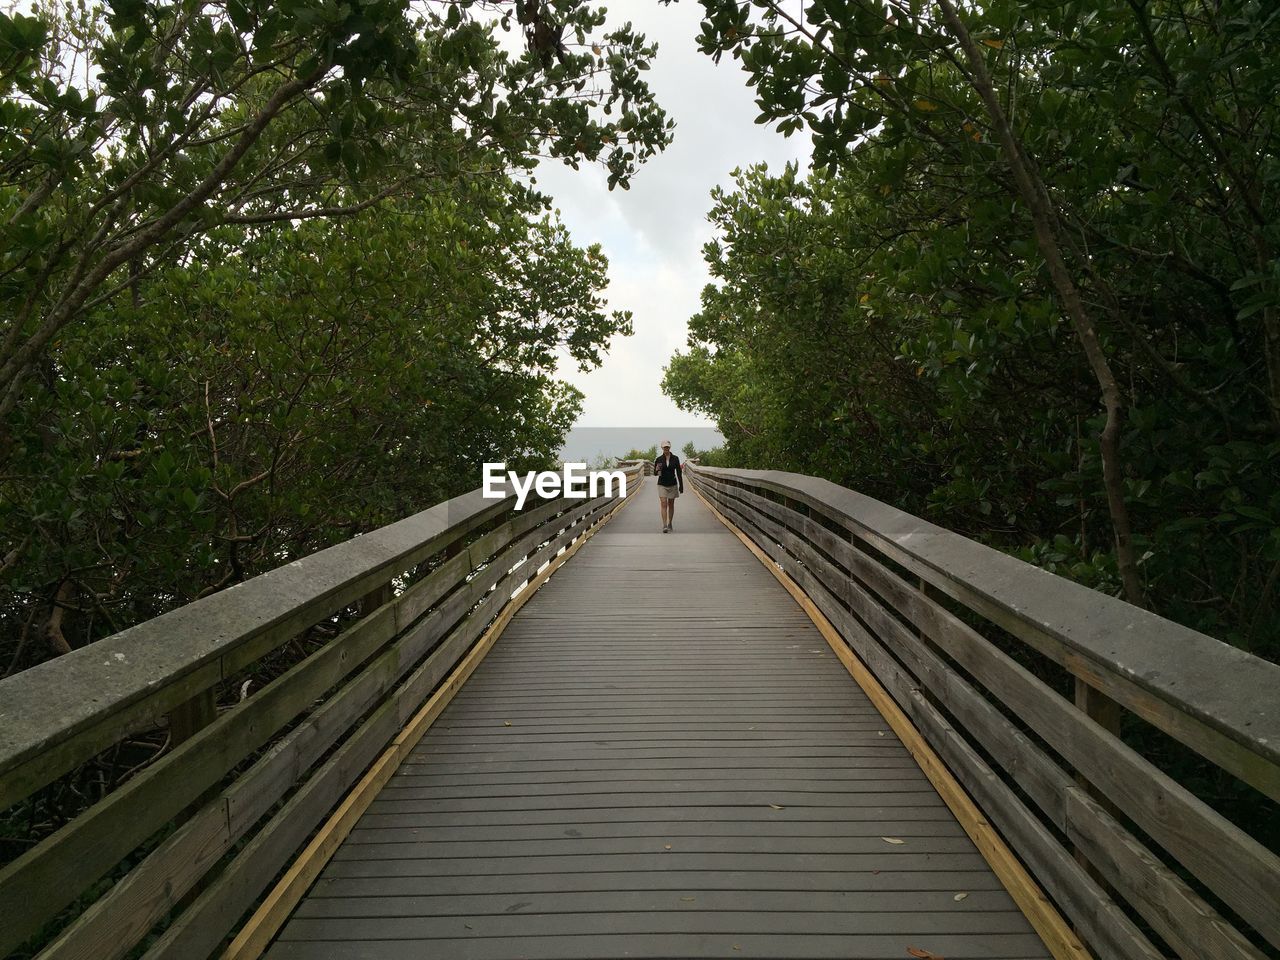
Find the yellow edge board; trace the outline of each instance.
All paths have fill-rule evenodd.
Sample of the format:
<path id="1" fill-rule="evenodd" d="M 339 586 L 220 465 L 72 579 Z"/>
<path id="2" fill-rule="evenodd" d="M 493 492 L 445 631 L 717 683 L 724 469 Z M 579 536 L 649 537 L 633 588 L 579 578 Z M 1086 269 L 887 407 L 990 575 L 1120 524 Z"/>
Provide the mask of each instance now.
<path id="1" fill-rule="evenodd" d="M 791 595 L 814 623 L 836 655 L 903 743 L 1056 960 L 1092 960 L 1092 955 L 968 794 L 888 692 L 846 643 L 836 629 L 809 597 L 755 542 L 715 508 L 695 487 L 694 492 L 702 502 L 760 561 Z"/>
<path id="2" fill-rule="evenodd" d="M 640 484 L 529 582 L 505 607 L 436 691 L 430 697 L 347 795 L 222 954 L 221 960 L 256 960 L 266 948 L 369 805 L 484 658 L 514 616 L 543 583 L 617 513 L 633 499 L 644 483 Z"/>

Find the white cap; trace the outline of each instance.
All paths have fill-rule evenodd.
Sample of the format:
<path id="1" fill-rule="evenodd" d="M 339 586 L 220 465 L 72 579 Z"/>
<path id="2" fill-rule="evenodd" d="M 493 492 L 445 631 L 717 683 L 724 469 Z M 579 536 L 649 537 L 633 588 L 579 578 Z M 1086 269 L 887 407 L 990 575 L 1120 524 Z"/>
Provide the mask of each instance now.
<path id="1" fill-rule="evenodd" d="M 663 440 L 660 447 L 667 448 L 671 446 L 671 440 Z"/>

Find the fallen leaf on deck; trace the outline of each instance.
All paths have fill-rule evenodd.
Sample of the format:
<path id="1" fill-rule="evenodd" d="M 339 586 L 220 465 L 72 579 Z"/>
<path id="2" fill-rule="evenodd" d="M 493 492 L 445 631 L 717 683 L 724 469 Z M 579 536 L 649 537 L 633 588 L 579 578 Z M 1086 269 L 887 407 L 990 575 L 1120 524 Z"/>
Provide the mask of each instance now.
<path id="1" fill-rule="evenodd" d="M 665 844 L 664 847 L 665 850 L 670 850 L 672 849 L 672 845 L 670 844 Z"/>
<path id="2" fill-rule="evenodd" d="M 942 956 L 934 953 L 926 949 L 914 947 L 907 947 L 907 953 L 911 956 L 923 960 L 945 960 Z"/>
<path id="3" fill-rule="evenodd" d="M 508 720 L 506 720 L 503 725 L 508 727 L 512 726 L 512 722 Z"/>
<path id="4" fill-rule="evenodd" d="M 781 805 L 770 803 L 769 805 L 772 809 L 777 810 L 782 810 L 785 808 Z"/>
<path id="5" fill-rule="evenodd" d="M 968 897 L 968 893 L 964 892 L 954 894 L 953 900 L 957 902 L 962 901 Z"/>
<path id="6" fill-rule="evenodd" d="M 684 902 L 694 902 L 696 898 L 694 897 L 683 897 L 680 899 Z"/>
<path id="7" fill-rule="evenodd" d="M 884 836 L 880 838 L 885 842 L 890 844 L 901 845 L 907 842 L 899 838 L 897 838 Z"/>

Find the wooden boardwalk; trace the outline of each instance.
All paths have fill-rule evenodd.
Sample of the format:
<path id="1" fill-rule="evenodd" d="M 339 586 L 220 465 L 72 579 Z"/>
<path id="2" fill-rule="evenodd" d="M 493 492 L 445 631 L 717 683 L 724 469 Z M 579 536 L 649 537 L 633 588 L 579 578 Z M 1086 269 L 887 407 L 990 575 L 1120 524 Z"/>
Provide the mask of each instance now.
<path id="1" fill-rule="evenodd" d="M 675 534 L 661 535 L 652 482 L 521 610 L 491 653 L 359 822 L 267 953 L 270 960 L 350 960 L 658 957 L 893 958 L 934 955 L 947 958 L 1043 958 L 1049 954 L 945 805 L 803 612 L 753 556 L 691 495 L 679 499 Z"/>

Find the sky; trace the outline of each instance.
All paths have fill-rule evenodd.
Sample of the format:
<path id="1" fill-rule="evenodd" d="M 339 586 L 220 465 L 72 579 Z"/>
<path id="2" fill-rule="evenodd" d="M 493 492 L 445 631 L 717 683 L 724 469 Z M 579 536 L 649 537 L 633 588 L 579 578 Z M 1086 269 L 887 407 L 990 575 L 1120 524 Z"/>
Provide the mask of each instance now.
<path id="1" fill-rule="evenodd" d="M 652 0 L 615 0 L 610 6 L 610 25 L 630 18 L 636 29 L 658 43 L 658 53 L 647 78 L 659 103 L 676 123 L 673 145 L 640 168 L 629 189 L 609 191 L 604 170 L 584 165 L 578 172 L 559 164 L 544 163 L 537 172 L 537 188 L 550 195 L 579 246 L 599 242 L 610 261 L 608 299 L 610 309 L 633 311 L 634 336 L 615 338 L 602 367 L 583 375 L 572 362 L 561 363 L 558 375 L 585 392 L 584 409 L 577 426 L 594 427 L 711 425 L 705 418 L 680 410 L 661 391 L 662 371 L 673 352 L 685 346 L 688 318 L 698 311 L 700 294 L 709 279 L 701 248 L 715 233 L 706 218 L 713 186 L 730 183 L 733 169 L 763 162 L 780 171 L 787 161 L 809 159 L 809 139 L 803 132 L 786 138 L 756 121 L 754 96 L 738 63 L 726 57 L 719 66 L 696 48 L 702 6 L 693 0 L 663 6 Z"/>

